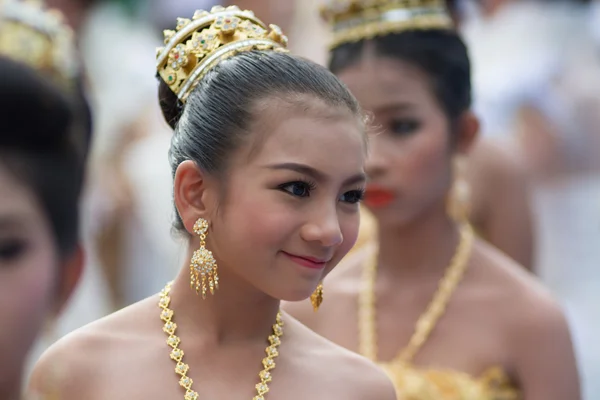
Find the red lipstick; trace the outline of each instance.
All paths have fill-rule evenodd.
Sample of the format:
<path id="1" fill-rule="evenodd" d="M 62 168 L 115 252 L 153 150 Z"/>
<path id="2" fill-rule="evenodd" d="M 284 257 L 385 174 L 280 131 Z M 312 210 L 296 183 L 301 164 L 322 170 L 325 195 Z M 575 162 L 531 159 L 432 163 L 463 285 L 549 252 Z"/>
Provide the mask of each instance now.
<path id="1" fill-rule="evenodd" d="M 326 260 L 316 258 L 308 256 L 297 256 L 286 252 L 281 252 L 296 263 L 302 266 L 307 268 L 319 270 L 324 269 L 328 261 Z"/>
<path id="2" fill-rule="evenodd" d="M 366 190 L 364 202 L 367 207 L 376 208 L 381 208 L 386 206 L 392 203 L 395 198 L 395 194 L 391 191 L 382 187 L 374 185 L 369 185 Z"/>

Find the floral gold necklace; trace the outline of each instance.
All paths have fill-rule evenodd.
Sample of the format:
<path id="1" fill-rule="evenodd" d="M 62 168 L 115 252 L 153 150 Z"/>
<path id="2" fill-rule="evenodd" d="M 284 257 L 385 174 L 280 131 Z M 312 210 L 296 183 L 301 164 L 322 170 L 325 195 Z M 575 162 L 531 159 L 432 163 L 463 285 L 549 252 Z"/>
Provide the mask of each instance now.
<path id="1" fill-rule="evenodd" d="M 173 321 L 174 315 L 174 311 L 169 307 L 171 300 L 169 296 L 173 282 L 169 282 L 160 293 L 159 306 L 161 309 L 160 318 L 164 323 L 163 330 L 167 335 L 167 345 L 172 348 L 170 354 L 170 358 L 176 363 L 175 372 L 181 377 L 179 383 L 185 390 L 184 400 L 199 400 L 199 394 L 192 389 L 193 381 L 187 374 L 189 370 L 189 365 L 183 362 L 184 352 L 180 347 L 181 339 L 175 335 L 177 325 Z M 276 366 L 274 359 L 279 355 L 278 350 L 283 332 L 283 324 L 281 312 L 277 312 L 276 323 L 272 326 L 273 332 L 268 338 L 270 344 L 265 348 L 266 356 L 262 361 L 263 368 L 259 374 L 260 382 L 255 386 L 257 393 L 252 400 L 265 400 L 265 396 L 269 389 L 268 383 L 272 381 L 272 371 Z"/>

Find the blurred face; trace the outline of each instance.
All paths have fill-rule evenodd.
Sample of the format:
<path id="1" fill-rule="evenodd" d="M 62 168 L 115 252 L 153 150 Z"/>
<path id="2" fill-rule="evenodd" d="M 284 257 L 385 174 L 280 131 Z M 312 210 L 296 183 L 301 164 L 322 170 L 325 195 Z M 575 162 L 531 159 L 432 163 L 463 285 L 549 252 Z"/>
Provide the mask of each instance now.
<path id="1" fill-rule="evenodd" d="M 338 75 L 356 97 L 366 111 L 372 114 L 377 131 L 370 139 L 370 150 L 367 165 L 369 184 L 366 192 L 365 203 L 382 225 L 406 225 L 436 207 L 445 207 L 445 198 L 451 183 L 451 161 L 449 123 L 445 113 L 435 97 L 429 81 L 423 72 L 409 64 L 393 59 L 381 57 L 368 57 L 359 63 L 343 70 Z"/>
<path id="2" fill-rule="evenodd" d="M 359 226 L 359 205 L 364 189 L 365 140 L 362 123 L 347 111 L 334 109 L 313 99 L 306 106 L 292 105 L 282 106 L 272 101 L 259 115 L 251 142 L 234 155 L 228 172 L 224 198 L 213 214 L 206 246 L 213 251 L 218 262 L 270 296 L 284 300 L 295 301 L 307 298 L 324 277 L 352 247 L 356 240 Z"/>
<path id="3" fill-rule="evenodd" d="M 19 384 L 19 374 L 28 351 L 36 336 L 42 328 L 50 306 L 56 278 L 58 257 L 52 232 L 45 216 L 33 193 L 26 187 L 22 186 L 8 170 L 0 164 L 0 319 L 0 393 Z"/>

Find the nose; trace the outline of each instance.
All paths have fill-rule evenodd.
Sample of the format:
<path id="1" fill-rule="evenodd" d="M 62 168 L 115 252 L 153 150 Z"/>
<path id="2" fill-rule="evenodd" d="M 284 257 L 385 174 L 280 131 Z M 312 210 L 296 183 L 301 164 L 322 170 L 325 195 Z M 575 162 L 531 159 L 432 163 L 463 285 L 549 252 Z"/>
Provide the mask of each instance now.
<path id="1" fill-rule="evenodd" d="M 375 179 L 375 180 L 384 174 L 387 168 L 387 153 L 386 149 L 382 140 L 379 140 L 376 136 L 371 139 L 370 144 L 369 153 L 365 165 L 365 169 L 368 176 L 371 180 Z"/>
<path id="2" fill-rule="evenodd" d="M 337 211 L 335 206 L 331 207 L 320 207 L 311 219 L 301 228 L 301 235 L 302 239 L 308 242 L 317 242 L 324 247 L 334 247 L 340 245 L 343 241 L 343 236 Z"/>

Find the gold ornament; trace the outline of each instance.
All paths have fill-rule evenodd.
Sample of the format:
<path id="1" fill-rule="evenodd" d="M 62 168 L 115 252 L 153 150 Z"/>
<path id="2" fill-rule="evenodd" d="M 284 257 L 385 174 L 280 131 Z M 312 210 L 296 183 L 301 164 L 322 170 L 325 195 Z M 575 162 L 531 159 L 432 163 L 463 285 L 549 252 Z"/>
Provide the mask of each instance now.
<path id="1" fill-rule="evenodd" d="M 453 29 L 454 25 L 444 0 L 329 0 L 321 8 L 321 14 L 323 18 L 331 27 L 333 38 L 329 45 L 331 49 L 346 43 L 350 43 L 409 30 Z"/>
<path id="2" fill-rule="evenodd" d="M 5 0 L 0 2 L 0 55 L 25 65 L 47 76 L 60 86 L 70 90 L 74 88 L 76 80 L 80 73 L 73 32 L 65 23 L 62 14 L 58 11 L 45 9 L 40 1 L 26 0 Z"/>
<path id="3" fill-rule="evenodd" d="M 170 357 L 176 364 L 175 369 L 176 374 L 180 377 L 179 384 L 185 389 L 184 400 L 199 400 L 199 394 L 192 389 L 193 381 L 187 374 L 190 368 L 189 365 L 183 362 L 184 352 L 180 347 L 181 340 L 176 334 L 177 324 L 173 321 L 174 317 L 174 311 L 169 307 L 171 302 L 170 293 L 172 285 L 170 281 L 160 293 L 159 300 L 159 306 L 161 309 L 160 318 L 164 323 L 163 330 L 168 337 L 166 343 L 171 348 Z M 255 387 L 257 394 L 252 400 L 265 400 L 265 396 L 269 390 L 268 384 L 272 381 L 272 372 L 276 366 L 274 359 L 279 355 L 278 349 L 283 335 L 283 328 L 284 324 L 282 319 L 281 312 L 278 312 L 275 323 L 272 328 L 273 332 L 268 338 L 269 345 L 265 348 L 266 356 L 262 361 L 263 368 L 259 374 L 260 381 Z"/>
<path id="4" fill-rule="evenodd" d="M 194 226 L 194 232 L 199 236 L 200 242 L 200 248 L 194 252 L 191 261 L 190 268 L 191 282 L 190 280 L 191 287 L 195 290 L 198 295 L 201 292 L 203 300 L 205 299 L 209 290 L 213 296 L 219 286 L 218 267 L 215 259 L 211 251 L 206 248 L 206 238 L 209 226 L 208 221 L 199 217 Z"/>
<path id="5" fill-rule="evenodd" d="M 460 240 L 454 255 L 450 262 L 434 296 L 424 313 L 419 317 L 413 334 L 408 343 L 393 360 L 387 363 L 379 363 L 390 371 L 397 367 L 411 363 L 417 353 L 430 336 L 438 321 L 444 313 L 452 295 L 463 277 L 468 265 L 474 238 L 474 234 L 469 224 L 462 224 L 460 228 Z M 364 285 L 359 295 L 359 353 L 373 361 L 377 361 L 378 352 L 376 326 L 376 308 L 375 287 L 377 271 L 377 262 L 378 252 L 374 250 L 369 261 L 364 267 L 362 281 Z"/>
<path id="6" fill-rule="evenodd" d="M 310 297 L 311 303 L 315 312 L 317 312 L 319 308 L 323 301 L 323 282 L 319 283 L 314 292 L 312 293 Z"/>
<path id="7" fill-rule="evenodd" d="M 210 12 L 200 10 L 195 13 L 192 19 L 178 18 L 176 30 L 164 30 L 164 37 L 165 46 L 157 49 L 157 70 L 160 77 L 178 97 L 181 102 L 185 103 L 190 93 L 198 84 L 206 73 L 221 61 L 241 52 L 257 50 L 286 51 L 287 39 L 278 26 L 274 25 L 267 26 L 255 16 L 253 12 L 248 10 L 242 11 L 236 6 L 223 7 L 215 5 Z"/>

